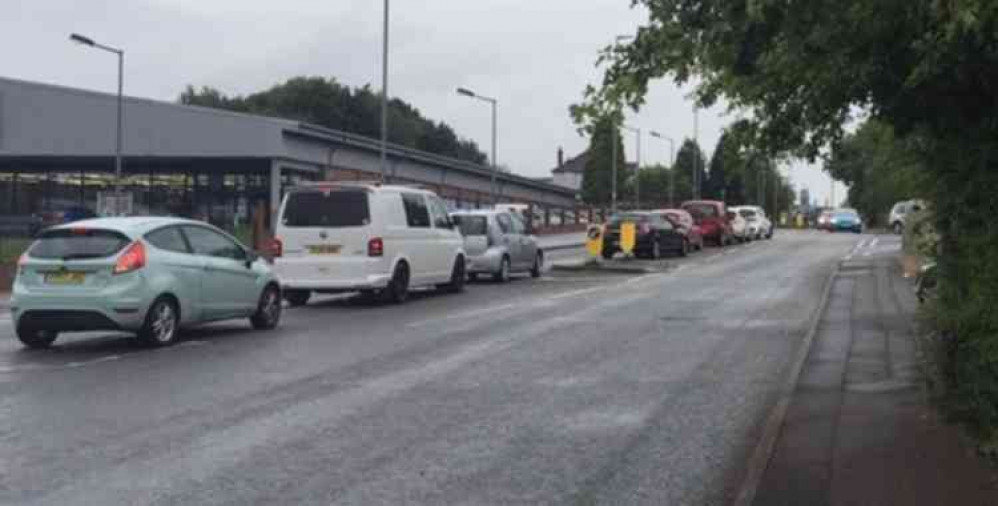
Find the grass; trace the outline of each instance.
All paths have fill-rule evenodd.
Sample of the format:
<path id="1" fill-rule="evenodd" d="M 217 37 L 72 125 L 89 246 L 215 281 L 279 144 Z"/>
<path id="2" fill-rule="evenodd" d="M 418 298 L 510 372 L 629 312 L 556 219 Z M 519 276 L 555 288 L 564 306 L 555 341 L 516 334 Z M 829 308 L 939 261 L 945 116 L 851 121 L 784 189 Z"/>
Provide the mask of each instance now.
<path id="1" fill-rule="evenodd" d="M 31 243 L 33 239 L 27 238 L 14 238 L 0 237 L 0 264 L 14 263 L 27 248 Z"/>

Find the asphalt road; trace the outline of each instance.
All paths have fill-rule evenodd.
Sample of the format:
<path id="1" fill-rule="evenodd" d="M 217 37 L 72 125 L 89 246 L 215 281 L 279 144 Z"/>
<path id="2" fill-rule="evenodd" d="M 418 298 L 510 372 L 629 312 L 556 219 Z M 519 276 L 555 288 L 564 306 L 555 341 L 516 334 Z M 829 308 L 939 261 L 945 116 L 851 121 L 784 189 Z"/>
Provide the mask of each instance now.
<path id="1" fill-rule="evenodd" d="M 304 308 L 288 310 L 279 331 L 253 333 L 245 321 L 215 325 L 189 332 L 186 342 L 169 349 L 147 351 L 123 336 L 105 335 L 62 338 L 56 349 L 33 353 L 18 348 L 9 321 L 0 316 L 0 503 L 65 505 L 318 504 L 729 504 L 766 418 L 787 375 L 829 271 L 865 237 L 804 232 L 779 234 L 775 240 L 693 255 L 668 273 L 645 275 L 551 273 L 537 280 L 522 278 L 506 285 L 475 283 L 463 295 L 419 295 L 404 306 L 366 305 L 352 298 L 329 298 Z M 551 257 L 564 258 L 581 254 L 570 250 Z"/>

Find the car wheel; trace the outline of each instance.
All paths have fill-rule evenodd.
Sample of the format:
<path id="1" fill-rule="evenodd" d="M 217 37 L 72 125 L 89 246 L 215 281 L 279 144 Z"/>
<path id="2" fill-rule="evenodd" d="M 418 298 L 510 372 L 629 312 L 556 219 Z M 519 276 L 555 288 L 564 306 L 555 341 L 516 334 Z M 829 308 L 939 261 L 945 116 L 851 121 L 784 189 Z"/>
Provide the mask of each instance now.
<path id="1" fill-rule="evenodd" d="M 505 283 L 509 281 L 510 277 L 510 262 L 509 257 L 505 256 L 501 259 L 501 264 L 499 270 L 493 274 L 493 281 L 500 283 Z"/>
<path id="2" fill-rule="evenodd" d="M 179 314 L 175 303 L 167 297 L 160 297 L 153 302 L 148 311 L 143 325 L 138 333 L 139 339 L 148 345 L 158 347 L 167 346 L 176 342 L 179 331 Z"/>
<path id="3" fill-rule="evenodd" d="M 25 347 L 32 349 L 42 349 L 49 348 L 58 337 L 58 332 L 52 331 L 32 330 L 19 326 L 16 332 L 18 338 Z"/>
<path id="4" fill-rule="evenodd" d="M 409 270 L 406 264 L 400 262 L 395 269 L 387 287 L 382 292 L 382 299 L 386 302 L 396 304 L 404 303 L 408 299 L 409 279 Z"/>
<path id="5" fill-rule="evenodd" d="M 311 292 L 306 290 L 287 290 L 284 294 L 285 299 L 294 307 L 303 306 L 307 304 L 311 296 Z"/>
<path id="6" fill-rule="evenodd" d="M 464 291 L 466 278 L 465 263 L 463 257 L 458 257 L 452 269 L 452 274 L 449 283 L 440 287 L 445 291 L 449 293 L 460 293 Z"/>
<path id="7" fill-rule="evenodd" d="M 531 278 L 538 278 L 541 276 L 543 267 L 543 252 L 538 251 L 535 257 L 533 265 L 530 271 Z"/>
<path id="8" fill-rule="evenodd" d="M 280 290 L 276 286 L 270 285 L 262 293 L 255 313 L 250 319 L 253 328 L 259 330 L 270 330 L 277 327 L 281 317 L 282 307 Z"/>

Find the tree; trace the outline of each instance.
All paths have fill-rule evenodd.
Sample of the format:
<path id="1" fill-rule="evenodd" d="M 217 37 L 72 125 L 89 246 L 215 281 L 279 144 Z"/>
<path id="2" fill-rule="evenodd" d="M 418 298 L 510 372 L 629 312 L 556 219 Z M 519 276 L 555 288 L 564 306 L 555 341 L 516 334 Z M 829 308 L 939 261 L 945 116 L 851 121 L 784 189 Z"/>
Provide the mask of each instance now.
<path id="1" fill-rule="evenodd" d="M 595 124 L 591 130 L 591 137 L 590 146 L 588 151 L 589 155 L 583 174 L 582 197 L 587 204 L 605 206 L 610 205 L 612 201 L 613 171 L 613 143 L 616 143 L 617 189 L 618 198 L 623 194 L 627 176 L 625 154 L 617 121 L 610 118 L 604 118 Z"/>
<path id="2" fill-rule="evenodd" d="M 336 80 L 317 77 L 295 77 L 266 90 L 245 96 L 228 97 L 217 89 L 207 87 L 195 88 L 189 84 L 178 98 L 180 103 L 297 120 L 368 137 L 380 137 L 380 96 L 368 86 L 353 89 L 339 84 Z M 474 142 L 459 138 L 450 126 L 424 118 L 418 110 L 404 101 L 394 98 L 389 101 L 389 142 L 479 164 L 486 164 L 487 158 Z"/>
<path id="3" fill-rule="evenodd" d="M 677 154 L 673 168 L 676 186 L 675 195 L 677 203 L 695 198 L 693 176 L 695 167 L 699 169 L 697 178 L 701 183 L 701 188 L 706 180 L 706 173 L 704 169 L 706 157 L 696 142 L 690 139 L 685 139 Z"/>
<path id="4" fill-rule="evenodd" d="M 939 265 L 941 279 L 936 316 L 938 331 L 955 336 L 945 370 L 953 390 L 955 411 L 984 436 L 998 440 L 998 313 L 992 310 L 998 295 L 998 227 L 993 226 L 993 188 L 998 187 L 998 14 L 992 0 L 941 2 L 898 0 L 814 0 L 804 3 L 779 0 L 632 0 L 648 9 L 649 21 L 630 42 L 607 47 L 599 58 L 607 66 L 601 87 L 587 87 L 583 103 L 571 107 L 575 119 L 584 124 L 596 115 L 617 114 L 625 105 L 638 109 L 644 102 L 650 80 L 667 76 L 682 84 L 698 78 L 695 95 L 700 106 L 710 106 L 723 96 L 732 109 L 750 113 L 746 123 L 754 145 L 770 154 L 790 152 L 815 159 L 825 147 L 841 144 L 845 125 L 859 109 L 892 127 L 896 136 L 909 140 L 922 161 L 942 246 Z"/>

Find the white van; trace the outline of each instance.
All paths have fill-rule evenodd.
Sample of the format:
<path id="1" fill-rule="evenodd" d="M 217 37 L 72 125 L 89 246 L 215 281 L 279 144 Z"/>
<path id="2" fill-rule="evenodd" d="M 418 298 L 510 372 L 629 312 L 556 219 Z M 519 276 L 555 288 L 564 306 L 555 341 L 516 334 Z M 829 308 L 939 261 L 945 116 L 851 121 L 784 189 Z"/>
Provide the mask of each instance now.
<path id="1" fill-rule="evenodd" d="M 362 292 L 396 304 L 406 300 L 410 287 L 434 286 L 454 292 L 463 291 L 466 273 L 465 255 L 462 237 L 452 221 L 444 203 L 432 192 L 408 186 L 387 186 L 374 183 L 320 183 L 299 186 L 290 190 L 282 202 L 271 249 L 275 270 L 281 282 L 286 297 L 292 305 L 306 304 L 312 293 Z"/>

